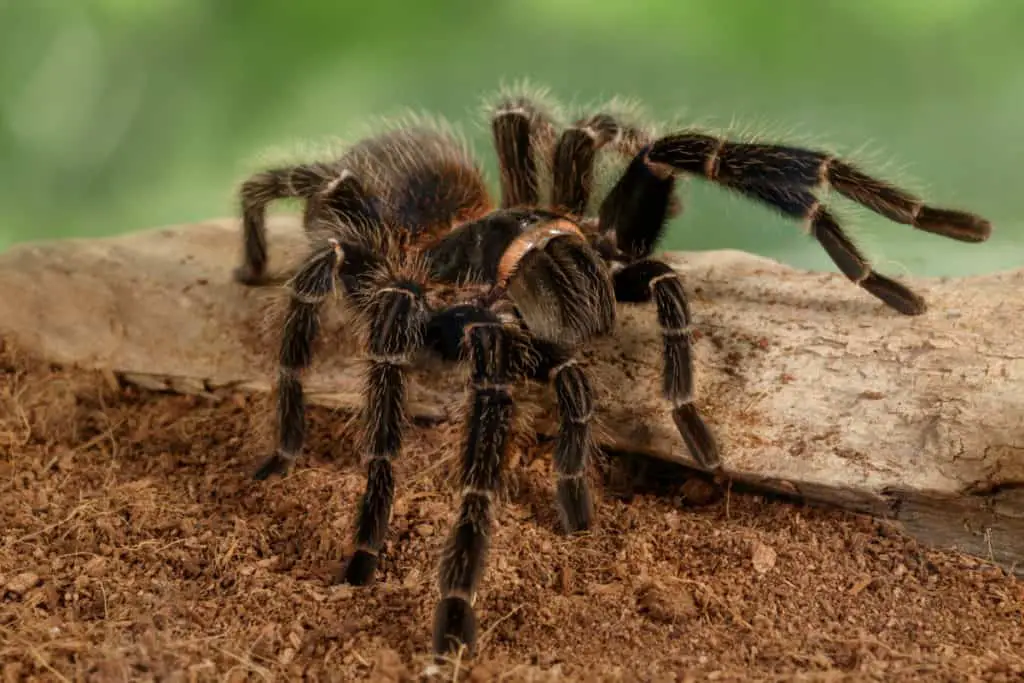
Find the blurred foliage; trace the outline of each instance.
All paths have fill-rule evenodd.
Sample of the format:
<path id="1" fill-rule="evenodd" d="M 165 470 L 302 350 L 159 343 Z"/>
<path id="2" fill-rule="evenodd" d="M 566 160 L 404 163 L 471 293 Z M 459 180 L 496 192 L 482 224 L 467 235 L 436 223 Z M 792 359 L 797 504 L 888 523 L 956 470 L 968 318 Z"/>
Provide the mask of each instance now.
<path id="1" fill-rule="evenodd" d="M 0 0 L 0 247 L 17 240 L 76 235 L 100 235 L 233 213 L 236 182 L 259 165 L 265 149 L 357 132 L 367 121 L 408 108 L 433 111 L 459 122 L 491 163 L 485 128 L 479 125 L 480 98 L 503 82 L 524 78 L 549 86 L 560 99 L 586 102 L 617 95 L 642 99 L 652 117 L 739 126 L 854 151 L 868 150 L 869 167 L 924 191 L 937 203 L 973 209 L 993 219 L 997 232 L 986 245 L 964 245 L 913 231 L 859 211 L 850 215 L 861 241 L 889 273 L 960 274 L 1024 265 L 1024 198 L 1015 183 L 1023 147 L 1024 63 L 1024 3 L 1001 0 L 652 0 L 644 2 L 561 0 L 394 2 L 230 0 Z M 793 224 L 696 181 L 688 189 L 687 211 L 672 226 L 667 247 L 694 249 L 740 247 L 807 267 L 833 269 L 825 254 Z"/>

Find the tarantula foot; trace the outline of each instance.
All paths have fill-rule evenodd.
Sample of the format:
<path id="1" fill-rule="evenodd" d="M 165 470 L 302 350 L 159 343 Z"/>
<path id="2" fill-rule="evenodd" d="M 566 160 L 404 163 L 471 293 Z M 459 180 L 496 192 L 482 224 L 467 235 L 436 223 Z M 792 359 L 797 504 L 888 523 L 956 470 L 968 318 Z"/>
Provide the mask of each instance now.
<path id="1" fill-rule="evenodd" d="M 585 531 L 591 527 L 593 514 L 593 508 L 590 493 L 585 481 L 582 476 L 578 477 L 565 478 L 559 481 L 557 487 L 557 495 L 563 529 L 568 534 Z"/>
<path id="2" fill-rule="evenodd" d="M 673 419 L 693 458 L 705 469 L 711 471 L 719 469 L 722 465 L 717 443 L 710 429 L 699 414 L 695 406 L 690 402 L 677 407 L 673 412 Z"/>
<path id="3" fill-rule="evenodd" d="M 258 270 L 249 264 L 245 264 L 235 268 L 233 272 L 233 277 L 236 282 L 248 286 L 258 286 L 266 283 L 268 279 L 265 272 Z"/>
<path id="4" fill-rule="evenodd" d="M 343 583 L 355 586 L 363 586 L 368 584 L 374 575 L 378 562 L 378 556 L 366 550 L 359 549 L 355 551 L 335 583 Z"/>
<path id="5" fill-rule="evenodd" d="M 921 297 L 902 284 L 896 281 L 877 273 L 872 273 L 860 283 L 862 287 L 899 313 L 910 316 L 921 315 L 927 311 L 927 304 Z"/>
<path id="6" fill-rule="evenodd" d="M 283 457 L 278 453 L 276 453 L 265 459 L 257 469 L 253 475 L 253 479 L 260 481 L 265 480 L 276 474 L 283 475 L 287 473 L 291 465 L 291 461 L 287 458 Z"/>
<path id="7" fill-rule="evenodd" d="M 433 641 L 434 653 L 440 656 L 457 654 L 461 648 L 465 647 L 466 651 L 470 656 L 474 655 L 476 636 L 476 621 L 472 606 L 465 598 L 456 596 L 450 596 L 441 600 L 436 609 Z"/>

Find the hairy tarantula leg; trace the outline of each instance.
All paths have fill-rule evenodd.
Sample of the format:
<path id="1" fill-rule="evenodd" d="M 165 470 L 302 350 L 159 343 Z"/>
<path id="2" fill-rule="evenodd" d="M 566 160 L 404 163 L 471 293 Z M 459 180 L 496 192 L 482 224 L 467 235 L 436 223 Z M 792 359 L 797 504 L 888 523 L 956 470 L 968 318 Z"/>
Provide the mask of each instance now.
<path id="1" fill-rule="evenodd" d="M 581 217 L 586 211 L 593 185 L 593 169 L 597 151 L 608 144 L 615 144 L 622 135 L 622 129 L 617 121 L 609 114 L 597 114 L 581 121 L 563 131 L 555 147 L 553 157 L 553 182 L 551 202 L 552 208 L 558 212 Z"/>
<path id="2" fill-rule="evenodd" d="M 508 208 L 537 205 L 539 200 L 538 173 L 536 156 L 538 147 L 545 138 L 554 137 L 554 127 L 549 117 L 540 110 L 539 106 L 523 95 L 502 99 L 494 108 L 491 119 L 492 134 L 497 154 L 501 176 L 502 208 Z"/>
<path id="3" fill-rule="evenodd" d="M 320 220 L 327 220 L 329 226 L 336 220 L 357 231 L 378 231 L 382 221 L 379 204 L 375 198 L 368 194 L 360 181 L 351 171 L 343 170 L 338 176 L 326 183 L 323 188 L 308 199 L 305 207 L 303 223 L 306 230 L 311 231 L 318 229 Z"/>
<path id="4" fill-rule="evenodd" d="M 823 152 L 782 145 L 732 142 L 719 137 L 691 132 L 683 132 L 664 137 L 654 142 L 646 156 L 653 164 L 661 164 L 726 185 L 761 186 L 813 190 L 829 185 L 845 196 L 892 221 L 965 242 L 982 242 L 991 235 L 990 221 L 971 213 L 928 206 L 921 199 L 894 185 L 866 174 L 848 162 Z"/>
<path id="5" fill-rule="evenodd" d="M 587 466 L 596 447 L 590 426 L 594 413 L 593 391 L 585 372 L 569 352 L 556 344 L 538 339 L 517 336 L 509 342 L 515 346 L 510 359 L 516 376 L 527 375 L 533 379 L 550 383 L 554 390 L 559 410 L 560 424 L 554 459 L 555 468 L 558 476 L 557 496 L 563 527 L 569 533 L 589 529 L 592 516 L 592 502 L 587 478 Z M 437 312 L 427 325 L 426 345 L 439 353 L 447 361 L 457 361 L 463 359 L 461 343 L 465 330 L 475 324 L 498 321 L 495 312 L 469 304 L 460 304 Z"/>
<path id="6" fill-rule="evenodd" d="M 704 468 L 712 470 L 722 466 L 716 439 L 694 405 L 694 381 L 691 339 L 691 319 L 683 285 L 677 273 L 668 265 L 658 260 L 650 259 L 631 264 L 614 274 L 616 300 L 624 302 L 645 302 L 653 298 L 657 308 L 657 318 L 662 332 L 664 360 L 662 390 L 663 396 L 673 404 L 673 419 L 693 458 Z"/>
<path id="7" fill-rule="evenodd" d="M 368 346 L 369 366 L 366 377 L 363 419 L 365 428 L 364 442 L 367 477 L 366 489 L 360 501 L 355 526 L 355 550 L 339 578 L 351 585 L 364 585 L 372 578 L 389 524 L 394 493 L 392 461 L 401 451 L 405 418 L 405 367 L 411 362 L 413 354 L 421 348 L 428 313 L 420 286 L 410 280 L 396 279 L 370 293 L 364 311 L 369 322 Z"/>
<path id="8" fill-rule="evenodd" d="M 571 358 L 554 367 L 548 375 L 556 393 L 560 422 L 554 456 L 554 463 L 557 476 L 557 498 L 563 527 L 567 533 L 587 530 L 592 525 L 593 505 L 588 479 L 588 466 L 596 446 L 591 429 L 591 422 L 594 416 L 594 400 L 592 387 L 584 371 L 576 359 Z"/>
<path id="9" fill-rule="evenodd" d="M 804 220 L 809 227 L 810 232 L 829 255 L 840 271 L 853 282 L 898 312 L 907 315 L 920 315 L 927 310 L 926 302 L 906 286 L 873 270 L 869 262 L 843 230 L 837 220 L 811 192 L 768 186 L 734 186 L 736 191 L 767 204 L 784 215 Z"/>
<path id="10" fill-rule="evenodd" d="M 235 279 L 243 284 L 254 285 L 262 283 L 265 279 L 268 258 L 265 221 L 266 207 L 272 201 L 283 198 L 310 198 L 321 188 L 328 171 L 320 165 L 300 165 L 263 171 L 252 176 L 242 184 L 239 192 L 243 226 L 243 262 L 234 272 Z"/>
<path id="11" fill-rule="evenodd" d="M 445 361 L 454 363 L 465 360 L 467 350 L 465 340 L 467 328 L 478 323 L 491 323 L 499 320 L 495 312 L 475 304 L 466 303 L 453 305 L 435 312 L 430 318 L 425 329 L 424 346 L 434 351 Z"/>
<path id="12" fill-rule="evenodd" d="M 305 436 L 305 405 L 300 373 L 311 364 L 314 342 L 320 329 L 319 306 L 333 292 L 338 274 L 343 265 L 345 254 L 337 239 L 328 239 L 322 247 L 316 249 L 290 281 L 291 296 L 279 353 L 279 372 L 277 404 L 278 438 L 278 450 L 263 462 L 253 475 L 256 480 L 263 480 L 274 474 L 284 474 L 301 451 Z"/>
<path id="13" fill-rule="evenodd" d="M 643 154 L 636 156 L 602 202 L 599 211 L 599 222 L 602 240 L 615 240 L 615 247 L 611 252 L 620 251 L 630 260 L 645 258 L 651 254 L 661 238 L 668 219 L 676 182 L 673 174 L 657 166 L 648 165 Z"/>
<path id="14" fill-rule="evenodd" d="M 434 652 L 440 655 L 457 651 L 463 644 L 471 653 L 475 647 L 476 621 L 472 606 L 484 569 L 492 525 L 492 507 L 501 482 L 503 468 L 511 444 L 515 405 L 510 392 L 513 338 L 495 316 L 494 322 L 469 324 L 465 332 L 471 366 L 471 396 L 462 445 L 462 463 L 461 474 L 462 496 L 459 515 L 449 536 L 440 567 L 441 600 L 436 608 L 433 641 Z"/>

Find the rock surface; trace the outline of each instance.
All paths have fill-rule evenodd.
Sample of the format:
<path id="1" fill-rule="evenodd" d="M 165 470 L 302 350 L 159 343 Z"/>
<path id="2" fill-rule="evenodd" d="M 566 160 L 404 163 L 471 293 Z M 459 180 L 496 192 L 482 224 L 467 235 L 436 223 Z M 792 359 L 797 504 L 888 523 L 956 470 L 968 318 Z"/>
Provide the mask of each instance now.
<path id="1" fill-rule="evenodd" d="M 685 278 L 695 319 L 698 404 L 719 438 L 727 474 L 735 483 L 896 519 L 905 530 L 928 543 L 962 550 L 1018 568 L 1024 567 L 1024 321 L 1024 270 L 962 279 L 918 279 L 910 282 L 931 304 L 928 314 L 913 319 L 896 315 L 836 274 L 802 272 L 736 251 L 667 256 Z M 241 249 L 237 222 L 224 220 L 141 232 L 115 238 L 18 245 L 0 256 L 0 335 L 54 363 L 109 369 L 122 380 L 152 389 L 216 395 L 233 391 L 272 391 L 279 288 L 243 288 L 230 279 Z M 652 309 L 622 305 L 616 335 L 594 344 L 585 354 L 601 391 L 603 445 L 693 466 L 659 394 L 660 343 Z M 347 329 L 343 307 L 330 305 L 322 343 L 307 383 L 310 402 L 355 409 L 360 405 L 359 343 Z M 434 420 L 457 419 L 464 399 L 464 373 L 426 365 L 417 371 L 410 393 L 411 415 Z M 294 218 L 281 215 L 270 222 L 271 264 L 291 264 L 304 245 Z M 549 433 L 553 425 L 542 410 L 536 428 Z M 550 407 L 542 390 L 532 389 L 541 409 Z"/>

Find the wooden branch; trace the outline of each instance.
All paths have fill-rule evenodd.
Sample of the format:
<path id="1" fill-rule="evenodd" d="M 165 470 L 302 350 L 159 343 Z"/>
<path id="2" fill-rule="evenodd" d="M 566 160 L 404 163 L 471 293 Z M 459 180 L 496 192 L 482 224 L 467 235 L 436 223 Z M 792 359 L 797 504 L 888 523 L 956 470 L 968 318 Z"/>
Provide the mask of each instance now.
<path id="1" fill-rule="evenodd" d="M 958 549 L 1024 569 L 1024 270 L 956 280 L 913 280 L 932 308 L 917 319 L 898 316 L 838 275 L 801 272 L 739 252 L 668 255 L 671 263 L 685 276 L 699 337 L 696 342 L 698 404 L 717 433 L 729 477 L 750 486 L 898 520 L 907 532 L 930 544 Z M 225 220 L 101 239 L 15 246 L 0 256 L 0 333 L 22 348 L 57 363 L 109 369 L 141 387 L 187 392 L 270 391 L 275 373 L 274 325 L 266 324 L 268 302 L 281 297 L 279 289 L 245 289 L 230 279 L 241 246 L 237 223 Z M 604 388 L 601 415 L 605 446 L 693 466 L 658 391 L 661 365 L 659 335 L 650 308 L 622 305 L 616 336 L 596 343 L 587 356 Z M 327 315 L 324 344 L 308 384 L 312 402 L 355 409 L 360 402 L 359 349 L 339 305 Z M 463 400 L 464 374 L 425 367 L 417 371 L 410 394 L 412 415 L 441 420 L 453 415 Z M 305 248 L 304 239 L 293 217 L 276 217 L 270 224 L 272 264 L 288 264 Z M 551 421 L 540 420 L 538 429 L 550 432 Z"/>

